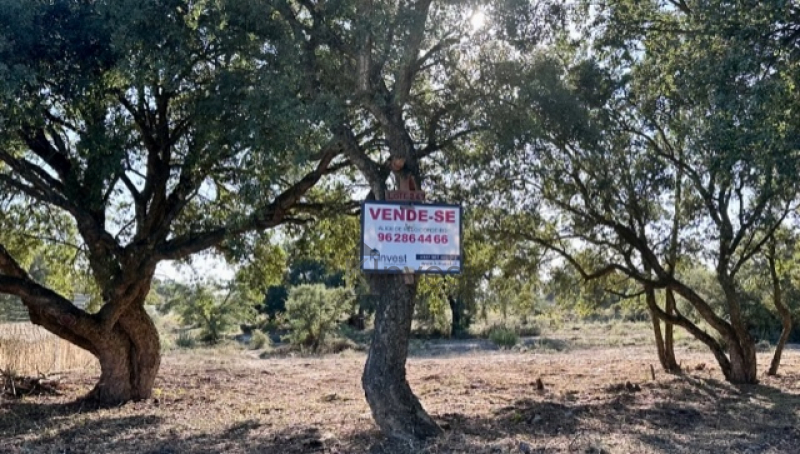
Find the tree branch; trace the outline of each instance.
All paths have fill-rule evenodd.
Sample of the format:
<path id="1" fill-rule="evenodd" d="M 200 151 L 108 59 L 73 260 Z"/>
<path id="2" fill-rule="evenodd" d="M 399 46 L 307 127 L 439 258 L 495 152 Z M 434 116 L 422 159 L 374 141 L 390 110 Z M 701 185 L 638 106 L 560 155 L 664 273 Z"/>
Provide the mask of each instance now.
<path id="1" fill-rule="evenodd" d="M 427 20 L 428 13 L 432 0 L 417 0 L 413 5 L 413 9 L 407 13 L 410 15 L 405 42 L 402 58 L 405 62 L 398 69 L 395 75 L 395 83 L 392 92 L 392 97 L 398 105 L 404 105 L 408 98 L 414 80 L 419 69 L 420 63 L 419 54 L 421 45 L 425 36 L 425 27 Z"/>
<path id="2" fill-rule="evenodd" d="M 43 325 L 51 332 L 91 352 L 96 352 L 92 339 L 96 340 L 97 325 L 90 315 L 75 306 L 67 299 L 33 281 L 26 272 L 16 261 L 2 244 L 0 244 L 0 293 L 10 294 L 19 297 L 28 310 L 32 323 Z"/>
<path id="3" fill-rule="evenodd" d="M 334 143 L 329 148 L 314 170 L 278 196 L 266 207 L 242 222 L 225 225 L 203 232 L 195 234 L 190 234 L 169 240 L 157 246 L 153 260 L 177 260 L 192 254 L 215 246 L 231 236 L 255 230 L 263 230 L 277 226 L 285 221 L 289 213 L 302 198 L 326 173 L 328 167 L 333 159 L 341 153 L 341 147 Z"/>

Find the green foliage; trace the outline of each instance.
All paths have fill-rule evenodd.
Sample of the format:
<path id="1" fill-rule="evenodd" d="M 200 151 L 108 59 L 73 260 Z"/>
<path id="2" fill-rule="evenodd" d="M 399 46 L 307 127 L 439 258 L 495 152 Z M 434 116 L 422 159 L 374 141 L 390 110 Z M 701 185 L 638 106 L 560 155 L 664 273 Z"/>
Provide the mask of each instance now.
<path id="1" fill-rule="evenodd" d="M 470 326 L 481 313 L 498 310 L 505 318 L 512 314 L 524 317 L 532 315 L 540 298 L 537 276 L 540 265 L 536 249 L 506 236 L 492 235 L 486 224 L 485 213 L 475 209 L 466 215 L 463 235 L 465 267 L 460 275 L 441 277 L 426 276 L 421 279 L 418 291 L 419 300 L 415 312 L 415 318 L 424 331 L 440 335 L 460 336 L 467 334 Z"/>
<path id="2" fill-rule="evenodd" d="M 319 351 L 324 344 L 326 339 L 336 328 L 344 315 L 350 312 L 354 303 L 352 292 L 340 288 L 334 289 L 327 288 L 322 284 L 304 284 L 291 288 L 286 304 L 286 316 L 292 330 L 288 337 L 289 341 L 293 344 L 313 352 Z"/>
<path id="3" fill-rule="evenodd" d="M 486 175 L 475 185 L 492 194 L 482 206 L 494 215 L 494 226 L 503 235 L 546 248 L 559 264 L 578 271 L 554 276 L 563 291 L 554 295 L 586 314 L 617 303 L 607 292 L 635 294 L 645 285 L 673 288 L 694 310 L 681 313 L 700 318 L 748 353 L 747 372 L 737 371 L 743 381 L 755 380 L 750 325 L 768 322 L 761 304 L 754 305 L 743 290 L 742 268 L 754 259 L 773 230 L 794 213 L 800 191 L 798 141 L 800 126 L 793 113 L 800 107 L 796 86 L 800 71 L 796 56 L 782 48 L 774 38 L 786 32 L 782 18 L 788 2 L 743 2 L 720 0 L 708 2 L 671 2 L 622 0 L 598 4 L 587 1 L 571 12 L 576 31 L 585 33 L 582 41 L 562 33 L 557 45 L 544 51 L 530 50 L 525 56 L 497 68 L 497 77 L 509 88 L 498 91 L 489 108 L 495 111 L 476 160 Z M 675 266 L 690 263 L 708 264 L 720 289 L 725 289 L 719 301 L 711 286 L 696 286 Z M 739 355 L 733 347 L 727 353 Z"/>
<path id="4" fill-rule="evenodd" d="M 515 331 L 522 337 L 530 337 L 537 336 L 541 335 L 541 328 L 536 322 L 526 321 L 526 323 L 522 323 L 516 327 Z"/>
<path id="5" fill-rule="evenodd" d="M 343 276 L 343 272 L 336 269 L 329 268 L 325 262 L 319 259 L 299 258 L 292 261 L 286 277 L 286 282 L 289 286 L 293 286 L 315 284 L 323 284 L 327 287 L 341 287 L 344 283 Z"/>
<path id="6" fill-rule="evenodd" d="M 311 99 L 298 100 L 303 70 L 297 64 L 291 34 L 267 3 L 237 0 L 218 2 L 165 1 L 73 2 L 68 1 L 32 2 L 3 0 L 0 9 L 0 241 L 27 269 L 36 255 L 41 255 L 34 278 L 70 299 L 76 291 L 93 295 L 90 313 L 117 304 L 143 304 L 140 288 L 147 285 L 159 260 L 180 260 L 214 246 L 232 256 L 242 251 L 246 242 L 256 242 L 252 257 L 259 265 L 244 268 L 240 278 L 263 288 L 281 279 L 281 253 L 253 233 L 274 227 L 295 216 L 293 207 L 318 180 L 311 177 L 296 185 L 317 164 L 319 151 L 331 139 L 318 125 L 325 111 Z M 76 270 L 92 273 L 93 283 L 75 278 Z M 291 63 L 275 54 L 292 46 Z M 270 204 L 282 193 L 280 209 Z"/>
<path id="7" fill-rule="evenodd" d="M 761 339 L 763 340 L 759 340 L 756 344 L 756 350 L 759 352 L 770 352 L 773 347 L 769 340 Z"/>
<path id="8" fill-rule="evenodd" d="M 750 331 L 756 339 L 775 342 L 779 339 L 782 328 L 780 317 L 774 301 L 776 290 L 780 293 L 779 297 L 789 310 L 792 317 L 792 331 L 789 341 L 795 341 L 800 338 L 800 270 L 798 259 L 800 245 L 796 232 L 788 228 L 781 228 L 775 234 L 775 241 L 768 249 L 754 258 L 741 272 L 742 289 L 744 293 L 743 310 L 748 321 Z M 769 256 L 773 258 L 778 287 L 776 288 L 771 274 Z"/>
<path id="9" fill-rule="evenodd" d="M 324 274 L 334 276 L 358 270 L 357 256 L 360 252 L 357 232 L 361 229 L 358 216 L 340 214 L 325 218 L 316 223 L 313 229 L 306 229 L 301 232 L 291 248 L 296 267 L 301 262 L 312 263 L 317 262 L 320 267 L 326 270 Z M 331 196 L 341 199 L 345 198 L 347 194 L 339 194 L 335 192 Z M 292 285 L 314 282 L 291 282 Z"/>
<path id="10" fill-rule="evenodd" d="M 21 197 L 15 197 L 13 193 L 0 195 L 0 242 L 18 262 L 37 282 L 71 299 L 79 293 L 95 294 L 86 288 L 92 286 L 85 269 L 85 257 L 78 243 L 76 227 L 71 219 L 59 212 L 53 212 L 40 206 L 24 206 L 31 201 Z M 26 312 L 20 301 L 9 296 L 0 294 L 0 311 L 19 316 Z"/>
<path id="11" fill-rule="evenodd" d="M 451 333 L 451 311 L 449 304 L 447 291 L 443 287 L 447 278 L 435 276 L 423 276 L 420 280 L 417 294 L 418 300 L 415 309 L 414 317 L 418 324 L 421 332 L 427 335 L 442 336 L 449 336 Z"/>
<path id="12" fill-rule="evenodd" d="M 567 310 L 585 319 L 593 319 L 609 311 L 615 314 L 632 313 L 645 310 L 643 301 L 639 298 L 625 298 L 621 295 L 636 295 L 639 289 L 638 285 L 620 274 L 610 274 L 603 278 L 587 281 L 582 278 L 573 265 L 566 264 L 550 268 L 546 290 L 560 308 Z M 591 263 L 592 254 L 586 252 L 576 254 L 576 259 L 585 267 L 590 269 L 600 267 L 599 263 Z"/>
<path id="13" fill-rule="evenodd" d="M 200 328 L 200 339 L 206 342 L 215 343 L 220 341 L 226 333 L 239 324 L 252 321 L 256 315 L 255 306 L 257 301 L 254 295 L 242 286 L 234 283 L 226 286 L 210 283 L 197 282 L 190 286 L 185 286 L 161 307 L 161 312 L 176 310 L 185 326 Z"/>
<path id="14" fill-rule="evenodd" d="M 344 286 L 343 273 L 329 269 L 323 261 L 305 258 L 299 258 L 291 262 L 281 284 L 267 287 L 264 303 L 261 307 L 261 311 L 271 316 L 285 311 L 290 289 L 295 286 L 321 284 L 329 288 Z"/>
<path id="15" fill-rule="evenodd" d="M 356 303 L 353 307 L 353 318 L 366 319 L 374 310 L 374 300 L 369 294 L 368 285 L 358 262 L 360 252 L 359 235 L 360 225 L 358 216 L 338 213 L 337 215 L 323 218 L 316 223 L 313 229 L 306 229 L 300 232 L 290 248 L 292 256 L 292 263 L 284 285 L 292 286 L 304 284 L 323 283 L 329 287 L 342 287 L 350 289 L 355 293 Z M 315 190 L 316 197 L 340 199 L 346 198 L 339 190 L 323 194 Z M 283 291 L 275 289 L 274 296 L 283 296 Z M 276 305 L 281 303 L 278 299 L 274 298 Z"/>
<path id="16" fill-rule="evenodd" d="M 273 317 L 285 311 L 285 304 L 289 294 L 288 286 L 283 285 L 269 287 L 264 298 L 264 303 L 261 307 L 260 311 L 271 317 Z"/>
<path id="17" fill-rule="evenodd" d="M 249 342 L 249 348 L 256 350 L 271 346 L 271 341 L 269 337 L 263 332 L 259 330 L 254 330 L 251 335 Z"/>
<path id="18" fill-rule="evenodd" d="M 288 325 L 285 312 L 281 312 L 271 315 L 261 315 L 257 316 L 256 329 L 263 331 L 261 332 L 270 333 L 285 329 Z"/>
<path id="19" fill-rule="evenodd" d="M 491 328 L 488 333 L 488 337 L 492 342 L 501 347 L 510 348 L 516 345 L 519 341 L 519 335 L 512 329 L 505 326 L 499 326 L 499 325 Z"/>
<path id="20" fill-rule="evenodd" d="M 269 234 L 260 234 L 253 240 L 253 244 L 249 247 L 251 251 L 244 259 L 229 252 L 229 260 L 242 263 L 236 274 L 236 281 L 255 291 L 266 294 L 269 288 L 280 284 L 287 269 L 287 258 L 284 248 L 273 243 Z"/>

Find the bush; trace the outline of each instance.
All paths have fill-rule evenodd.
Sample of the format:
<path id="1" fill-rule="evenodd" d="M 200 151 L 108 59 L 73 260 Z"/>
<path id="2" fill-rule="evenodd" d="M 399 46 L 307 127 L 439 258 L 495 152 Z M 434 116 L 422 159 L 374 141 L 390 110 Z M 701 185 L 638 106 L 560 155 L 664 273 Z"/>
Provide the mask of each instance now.
<path id="1" fill-rule="evenodd" d="M 179 334 L 175 341 L 175 345 L 181 348 L 194 348 L 197 344 L 197 338 L 193 335 L 189 333 L 184 331 Z"/>
<path id="2" fill-rule="evenodd" d="M 371 332 L 369 332 L 357 329 L 347 324 L 343 324 L 339 327 L 338 334 L 339 336 L 350 340 L 358 344 L 369 345 L 371 338 Z"/>
<path id="3" fill-rule="evenodd" d="M 292 329 L 287 338 L 294 345 L 317 353 L 323 345 L 327 336 L 335 330 L 342 317 L 351 311 L 354 299 L 351 292 L 340 288 L 328 289 L 322 284 L 314 284 L 312 285 L 300 285 L 291 289 L 286 304 L 286 316 Z"/>
<path id="4" fill-rule="evenodd" d="M 286 314 L 282 313 L 278 313 L 268 316 L 263 316 L 257 321 L 256 325 L 256 329 L 260 330 L 266 333 L 269 333 L 284 329 L 287 324 Z"/>
<path id="5" fill-rule="evenodd" d="M 263 332 L 259 330 L 254 330 L 251 335 L 249 342 L 249 348 L 256 350 L 271 346 L 271 341 L 269 337 Z"/>
<path id="6" fill-rule="evenodd" d="M 175 346 L 173 339 L 168 335 L 166 333 L 160 332 L 159 335 L 160 348 L 162 352 L 166 352 L 172 350 Z"/>
<path id="7" fill-rule="evenodd" d="M 215 344 L 221 340 L 224 334 L 242 322 L 253 320 L 255 313 L 255 304 L 252 295 L 243 286 L 236 284 L 225 287 L 211 283 L 207 284 L 197 283 L 184 294 L 177 295 L 167 303 L 167 308 L 175 308 L 186 326 L 200 328 L 200 336 L 203 341 Z"/>
<path id="8" fill-rule="evenodd" d="M 523 324 L 518 327 L 517 332 L 520 336 L 526 337 L 537 336 L 541 335 L 541 329 L 539 325 L 532 322 L 527 323 Z"/>
<path id="9" fill-rule="evenodd" d="M 349 339 L 345 338 L 334 338 L 325 344 L 324 350 L 326 353 L 330 353 L 337 354 L 347 350 L 358 351 L 362 351 L 366 350 L 366 348 Z"/>
<path id="10" fill-rule="evenodd" d="M 504 326 L 495 326 L 490 329 L 488 337 L 492 342 L 501 347 L 511 348 L 518 343 L 519 337 L 515 331 Z"/>

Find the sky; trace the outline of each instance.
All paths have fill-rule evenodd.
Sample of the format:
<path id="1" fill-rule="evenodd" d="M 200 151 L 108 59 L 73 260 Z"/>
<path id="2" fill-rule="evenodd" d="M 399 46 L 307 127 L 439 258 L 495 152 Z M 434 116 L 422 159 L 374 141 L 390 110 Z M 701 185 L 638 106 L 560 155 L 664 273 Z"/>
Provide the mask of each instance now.
<path id="1" fill-rule="evenodd" d="M 202 253 L 194 256 L 190 264 L 174 261 L 166 261 L 159 263 L 156 269 L 155 278 L 163 280 L 172 280 L 183 283 L 188 283 L 196 279 L 211 279 L 226 282 L 232 280 L 236 270 L 216 254 L 208 253 Z"/>

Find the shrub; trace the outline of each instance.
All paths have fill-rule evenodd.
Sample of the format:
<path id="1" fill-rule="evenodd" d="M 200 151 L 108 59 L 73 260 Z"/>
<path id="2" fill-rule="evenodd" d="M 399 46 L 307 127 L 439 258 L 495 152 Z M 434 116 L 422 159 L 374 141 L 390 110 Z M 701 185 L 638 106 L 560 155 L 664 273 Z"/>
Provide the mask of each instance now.
<path id="1" fill-rule="evenodd" d="M 170 336 L 163 332 L 159 332 L 160 348 L 162 352 L 166 352 L 172 350 L 175 345 L 173 340 Z"/>
<path id="2" fill-rule="evenodd" d="M 222 339 L 224 334 L 242 322 L 253 320 L 255 313 L 255 303 L 251 294 L 242 285 L 234 284 L 225 287 L 212 283 L 197 283 L 186 292 L 178 294 L 169 301 L 165 307 L 168 309 L 175 308 L 180 316 L 184 325 L 201 329 L 200 337 L 203 341 L 216 344 Z"/>
<path id="3" fill-rule="evenodd" d="M 286 316 L 292 329 L 291 333 L 287 336 L 289 341 L 294 345 L 316 352 L 324 345 L 325 339 L 337 326 L 342 317 L 351 311 L 354 299 L 351 292 L 340 288 L 334 289 L 328 289 L 322 284 L 315 284 L 311 285 L 300 285 L 291 289 L 286 304 Z"/>
<path id="4" fill-rule="evenodd" d="M 260 317 L 256 324 L 256 329 L 260 330 L 264 332 L 272 332 L 280 330 L 285 328 L 287 321 L 285 313 L 276 313 L 276 314 L 265 316 Z"/>
<path id="5" fill-rule="evenodd" d="M 501 347 L 510 348 L 517 344 L 519 337 L 515 331 L 505 326 L 493 326 L 489 332 L 488 337 L 492 342 Z"/>
<path id="6" fill-rule="evenodd" d="M 541 329 L 539 325 L 533 322 L 528 322 L 528 323 L 520 325 L 517 330 L 517 333 L 521 336 L 526 337 L 537 336 L 541 335 Z"/>
<path id="7" fill-rule="evenodd" d="M 175 341 L 175 345 L 181 348 L 194 348 L 197 344 L 197 338 L 193 335 L 189 333 L 184 331 L 179 334 Z"/>
<path id="8" fill-rule="evenodd" d="M 347 339 L 351 340 L 357 344 L 362 344 L 366 345 L 370 343 L 371 337 L 371 332 L 361 330 L 354 328 L 348 324 L 342 324 L 338 330 L 338 335 Z"/>
<path id="9" fill-rule="evenodd" d="M 327 353 L 332 353 L 337 354 L 347 350 L 358 351 L 364 351 L 366 348 L 349 339 L 345 338 L 334 338 L 327 342 L 323 350 Z"/>
<path id="10" fill-rule="evenodd" d="M 249 348 L 256 350 L 261 349 L 267 347 L 271 345 L 271 341 L 269 337 L 263 332 L 259 330 L 254 330 L 251 335 L 249 342 Z"/>
<path id="11" fill-rule="evenodd" d="M 541 338 L 532 342 L 530 346 L 536 350 L 551 351 L 563 351 L 568 349 L 569 345 L 566 341 L 559 339 L 545 338 Z"/>

